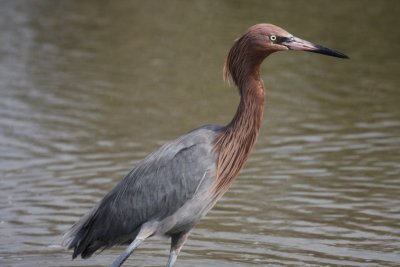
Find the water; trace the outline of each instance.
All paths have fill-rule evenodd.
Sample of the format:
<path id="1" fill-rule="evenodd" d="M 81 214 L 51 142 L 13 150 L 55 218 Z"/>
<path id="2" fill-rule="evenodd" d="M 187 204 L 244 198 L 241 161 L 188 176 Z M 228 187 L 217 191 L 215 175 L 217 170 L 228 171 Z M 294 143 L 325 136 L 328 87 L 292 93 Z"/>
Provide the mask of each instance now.
<path id="1" fill-rule="evenodd" d="M 88 260 L 70 260 L 71 253 L 58 246 L 63 233 L 121 179 L 135 163 L 160 145 L 202 124 L 229 122 L 238 102 L 237 92 L 221 82 L 223 60 L 232 43 L 248 26 L 260 22 L 274 22 L 298 36 L 339 50 L 351 56 L 350 61 L 303 53 L 282 53 L 271 56 L 263 66 L 263 78 L 268 89 L 265 119 L 255 150 L 232 188 L 201 223 L 196 227 L 178 259 L 177 266 L 396 266 L 400 263 L 400 144 L 399 37 L 395 28 L 400 22 L 398 1 L 336 1 L 334 5 L 329 1 L 174 1 L 164 5 L 158 2 L 98 1 L 0 1 L 0 266 L 108 266 L 123 248 L 108 250 Z M 149 240 L 127 261 L 126 266 L 163 266 L 168 258 L 169 240 L 154 238 Z"/>

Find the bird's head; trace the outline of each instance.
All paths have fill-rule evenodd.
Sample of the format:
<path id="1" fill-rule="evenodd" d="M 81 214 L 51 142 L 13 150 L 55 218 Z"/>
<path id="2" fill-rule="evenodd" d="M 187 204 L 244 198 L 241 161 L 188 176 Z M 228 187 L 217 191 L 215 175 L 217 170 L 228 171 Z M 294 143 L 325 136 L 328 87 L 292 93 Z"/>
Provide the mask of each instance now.
<path id="1" fill-rule="evenodd" d="M 349 57 L 342 53 L 335 50 L 312 43 L 294 36 L 283 29 L 277 26 L 270 24 L 259 24 L 252 27 L 248 30 L 249 33 L 258 34 L 265 36 L 266 40 L 265 48 L 266 52 L 272 52 L 289 50 L 293 50 L 313 52 L 335 57 L 344 58 L 348 59 Z"/>
<path id="2" fill-rule="evenodd" d="M 225 65 L 225 78 L 231 75 L 235 83 L 239 85 L 241 76 L 245 75 L 247 71 L 252 71 L 252 67 L 259 66 L 264 59 L 269 55 L 275 52 L 292 50 L 312 52 L 340 58 L 350 58 L 342 53 L 329 48 L 306 41 L 294 36 L 280 27 L 270 24 L 264 24 L 258 24 L 251 27 L 239 38 L 235 42 L 228 55 Z"/>

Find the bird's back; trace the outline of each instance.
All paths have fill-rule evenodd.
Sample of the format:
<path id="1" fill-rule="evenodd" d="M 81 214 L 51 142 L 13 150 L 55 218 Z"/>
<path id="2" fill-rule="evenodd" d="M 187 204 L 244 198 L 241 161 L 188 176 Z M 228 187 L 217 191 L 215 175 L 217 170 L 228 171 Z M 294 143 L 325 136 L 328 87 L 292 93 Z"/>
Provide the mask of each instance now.
<path id="1" fill-rule="evenodd" d="M 216 156 L 213 148 L 215 139 L 222 129 L 220 126 L 209 125 L 198 128 L 179 138 L 166 144 L 138 163 L 130 173 L 101 200 L 97 206 L 74 225 L 64 238 L 64 243 L 70 248 L 74 248 L 73 258 L 80 255 L 84 258 L 89 257 L 98 249 L 110 247 L 117 244 L 123 244 L 133 240 L 144 223 L 154 221 L 160 224 L 155 234 L 170 235 L 177 231 L 188 230 L 211 208 L 213 204 L 207 193 L 215 180 Z"/>

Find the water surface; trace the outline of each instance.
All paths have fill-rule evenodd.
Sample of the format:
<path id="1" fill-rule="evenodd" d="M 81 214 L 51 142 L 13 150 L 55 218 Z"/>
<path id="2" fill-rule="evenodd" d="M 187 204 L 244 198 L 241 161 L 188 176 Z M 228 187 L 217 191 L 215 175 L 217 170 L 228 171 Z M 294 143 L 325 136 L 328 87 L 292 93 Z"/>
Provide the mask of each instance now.
<path id="1" fill-rule="evenodd" d="M 261 22 L 273 22 L 298 36 L 339 50 L 351 56 L 349 61 L 304 53 L 282 53 L 271 56 L 263 66 L 263 77 L 268 91 L 263 127 L 254 152 L 232 188 L 201 223 L 196 227 L 178 259 L 177 266 L 397 266 L 400 262 L 400 143 L 399 37 L 394 26 L 400 24 L 398 1 L 266 1 L 171 1 L 167 5 L 154 1 L 10 1 L 0 1 L 0 266 L 108 266 L 123 248 L 108 250 L 88 260 L 70 260 L 71 253 L 58 246 L 61 236 L 79 217 L 87 211 L 142 158 L 162 144 L 200 125 L 211 123 L 226 124 L 231 118 L 238 102 L 236 90 L 222 82 L 222 65 L 232 42 L 250 25 Z M 169 240 L 154 238 L 149 240 L 126 262 L 125 266 L 163 266 L 168 258 Z"/>

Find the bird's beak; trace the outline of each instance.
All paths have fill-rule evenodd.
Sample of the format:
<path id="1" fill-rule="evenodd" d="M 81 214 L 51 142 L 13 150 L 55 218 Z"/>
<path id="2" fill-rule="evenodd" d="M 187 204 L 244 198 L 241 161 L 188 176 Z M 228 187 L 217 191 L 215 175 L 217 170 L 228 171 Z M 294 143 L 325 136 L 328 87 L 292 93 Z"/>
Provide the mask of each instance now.
<path id="1" fill-rule="evenodd" d="M 330 56 L 348 59 L 350 58 L 346 55 L 342 53 L 332 49 L 324 47 L 320 45 L 314 44 L 305 40 L 295 37 L 289 37 L 281 44 L 285 46 L 290 50 L 306 51 L 311 52 L 322 54 Z"/>

